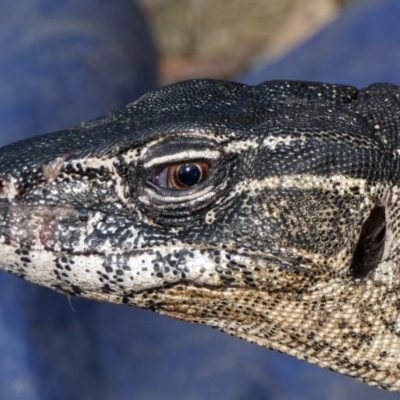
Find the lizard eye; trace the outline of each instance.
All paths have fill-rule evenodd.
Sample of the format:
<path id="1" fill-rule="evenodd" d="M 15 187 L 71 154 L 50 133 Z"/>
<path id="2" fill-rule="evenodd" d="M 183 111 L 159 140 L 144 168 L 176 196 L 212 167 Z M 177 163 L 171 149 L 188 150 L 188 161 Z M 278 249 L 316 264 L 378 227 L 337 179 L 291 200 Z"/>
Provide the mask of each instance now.
<path id="1" fill-rule="evenodd" d="M 154 177 L 153 183 L 160 187 L 165 188 L 182 190 L 193 187 L 204 181 L 208 177 L 210 170 L 209 164 L 202 161 L 196 161 L 196 162 L 172 164 L 164 167 L 159 170 Z"/>

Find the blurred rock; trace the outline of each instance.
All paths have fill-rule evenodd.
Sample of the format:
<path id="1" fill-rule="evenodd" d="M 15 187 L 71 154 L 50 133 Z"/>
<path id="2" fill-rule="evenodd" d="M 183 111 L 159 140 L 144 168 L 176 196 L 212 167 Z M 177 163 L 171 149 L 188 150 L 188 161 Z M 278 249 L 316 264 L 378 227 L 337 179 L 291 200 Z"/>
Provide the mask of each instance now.
<path id="1" fill-rule="evenodd" d="M 145 9 L 153 26 L 155 38 L 161 53 L 161 79 L 163 84 L 171 83 L 180 80 L 203 77 L 228 79 L 242 72 L 262 59 L 277 57 L 288 51 L 306 39 L 337 16 L 343 4 L 350 1 L 326 0 L 198 0 L 140 0 Z"/>

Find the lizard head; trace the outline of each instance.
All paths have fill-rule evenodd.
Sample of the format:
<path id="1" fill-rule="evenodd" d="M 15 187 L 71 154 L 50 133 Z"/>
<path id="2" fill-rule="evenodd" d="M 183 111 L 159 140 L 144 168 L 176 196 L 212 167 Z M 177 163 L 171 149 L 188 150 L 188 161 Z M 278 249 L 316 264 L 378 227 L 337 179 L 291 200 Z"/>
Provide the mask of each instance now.
<path id="1" fill-rule="evenodd" d="M 282 81 L 268 82 L 255 87 L 210 80 L 187 81 L 149 93 L 134 103 L 98 119 L 67 130 L 20 142 L 3 148 L 0 153 L 0 268 L 33 282 L 70 294 L 142 307 L 188 321 L 204 323 L 253 342 L 302 358 L 384 387 L 400 388 L 400 331 L 398 306 L 399 290 L 396 213 L 398 165 L 396 147 L 395 112 L 399 94 L 393 85 L 375 85 L 360 91 L 348 86 Z"/>

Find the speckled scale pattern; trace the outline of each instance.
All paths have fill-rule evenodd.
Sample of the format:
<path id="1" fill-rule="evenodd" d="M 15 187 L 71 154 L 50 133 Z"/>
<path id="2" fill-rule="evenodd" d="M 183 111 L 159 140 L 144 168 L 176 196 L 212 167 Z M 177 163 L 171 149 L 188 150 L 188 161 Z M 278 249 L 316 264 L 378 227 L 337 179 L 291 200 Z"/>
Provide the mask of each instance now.
<path id="1" fill-rule="evenodd" d="M 192 322 L 206 324 L 242 338 L 349 375 L 379 387 L 400 391 L 400 349 L 399 264 L 400 260 L 399 153 L 399 88 L 388 84 L 377 84 L 361 90 L 349 86 L 293 81 L 273 81 L 254 86 L 211 80 L 194 80 L 180 83 L 151 92 L 132 104 L 77 127 L 12 144 L 0 150 L 0 267 L 17 276 L 68 294 L 141 307 Z M 173 165 L 204 162 L 209 170 L 205 178 L 192 187 L 176 189 L 155 184 L 158 172 Z"/>

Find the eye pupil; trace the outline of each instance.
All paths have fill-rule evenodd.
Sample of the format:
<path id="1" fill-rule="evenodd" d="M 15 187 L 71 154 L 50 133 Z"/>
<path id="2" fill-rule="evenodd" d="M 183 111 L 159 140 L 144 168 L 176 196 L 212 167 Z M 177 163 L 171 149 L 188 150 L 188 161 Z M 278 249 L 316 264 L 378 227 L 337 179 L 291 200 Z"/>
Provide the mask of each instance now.
<path id="1" fill-rule="evenodd" d="M 189 163 L 188 164 L 184 164 L 182 165 L 177 169 L 176 176 L 179 182 L 184 186 L 190 187 L 195 185 L 199 183 L 201 179 L 202 175 L 202 172 L 200 168 L 197 164 L 193 164 Z"/>

